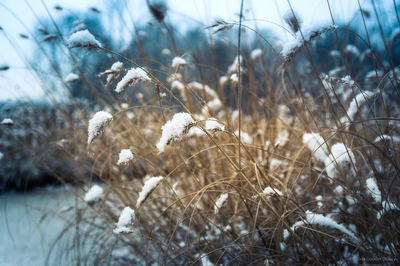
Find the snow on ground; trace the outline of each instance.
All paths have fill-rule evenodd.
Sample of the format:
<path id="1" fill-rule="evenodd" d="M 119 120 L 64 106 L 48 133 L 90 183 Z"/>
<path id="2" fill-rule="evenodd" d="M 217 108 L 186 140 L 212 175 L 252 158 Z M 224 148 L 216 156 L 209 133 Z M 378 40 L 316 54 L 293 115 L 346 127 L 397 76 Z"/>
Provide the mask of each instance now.
<path id="1" fill-rule="evenodd" d="M 71 212 L 60 212 L 66 207 L 74 204 L 74 198 L 72 192 L 62 188 L 51 188 L 37 190 L 25 193 L 8 193 L 0 196 L 0 265 L 4 266 L 27 265 L 31 266 L 40 265 L 46 265 L 46 259 L 50 247 L 54 246 L 53 242 L 65 225 L 63 217 L 70 216 Z M 56 250 L 55 254 L 60 253 Z"/>

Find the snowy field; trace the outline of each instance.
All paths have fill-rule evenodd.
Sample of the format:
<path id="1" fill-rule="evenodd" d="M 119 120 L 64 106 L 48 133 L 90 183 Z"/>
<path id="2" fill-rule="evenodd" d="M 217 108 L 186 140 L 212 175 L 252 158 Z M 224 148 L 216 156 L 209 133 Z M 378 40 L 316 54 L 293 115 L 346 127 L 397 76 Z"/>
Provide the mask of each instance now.
<path id="1" fill-rule="evenodd" d="M 0 265 L 4 266 L 27 265 L 46 265 L 46 258 L 51 247 L 57 248 L 60 245 L 54 245 L 54 241 L 62 230 L 66 223 L 66 219 L 72 218 L 73 212 L 66 212 L 64 207 L 71 206 L 74 202 L 73 194 L 68 190 L 63 188 L 47 188 L 25 193 L 9 193 L 4 195 L 0 195 Z M 53 255 L 59 253 L 56 251 Z"/>

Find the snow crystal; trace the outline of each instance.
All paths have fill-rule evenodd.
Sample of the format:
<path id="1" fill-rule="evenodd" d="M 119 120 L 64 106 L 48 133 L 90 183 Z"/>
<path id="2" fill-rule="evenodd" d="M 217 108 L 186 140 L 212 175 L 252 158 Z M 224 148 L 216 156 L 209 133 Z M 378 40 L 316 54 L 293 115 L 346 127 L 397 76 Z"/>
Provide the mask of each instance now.
<path id="1" fill-rule="evenodd" d="M 105 111 L 99 111 L 90 119 L 88 129 L 88 144 L 90 144 L 94 139 L 94 138 L 102 133 L 103 129 L 113 118 L 111 114 Z"/>
<path id="2" fill-rule="evenodd" d="M 312 152 L 315 157 L 319 160 L 323 162 L 325 161 L 325 160 L 328 156 L 328 148 L 322 136 L 321 136 L 317 133 L 307 133 L 303 135 L 303 144 L 307 145 L 307 146 Z"/>
<path id="3" fill-rule="evenodd" d="M 251 59 L 254 61 L 262 57 L 263 53 L 263 50 L 258 48 L 258 49 L 253 50 L 251 53 Z"/>
<path id="4" fill-rule="evenodd" d="M 103 47 L 101 45 L 90 32 L 86 29 L 87 30 L 76 31 L 78 32 L 73 33 L 67 41 L 67 43 L 68 47 L 73 48 L 81 47 L 88 48 L 99 48 Z"/>
<path id="5" fill-rule="evenodd" d="M 338 166 L 342 166 L 348 164 L 352 163 L 350 161 L 355 162 L 355 158 L 353 152 L 342 143 L 335 143 L 331 148 L 331 152 L 324 162 L 326 169 L 327 175 L 330 177 L 334 177 L 336 174 L 336 163 Z"/>
<path id="6" fill-rule="evenodd" d="M 117 164 L 119 165 L 123 164 L 127 164 L 128 162 L 134 158 L 133 154 L 130 149 L 122 149 L 119 154 L 119 158 Z"/>
<path id="7" fill-rule="evenodd" d="M 214 118 L 210 118 L 206 120 L 205 124 L 206 130 L 213 132 L 219 131 L 223 131 L 224 130 L 224 126 L 217 122 L 218 121 Z"/>
<path id="8" fill-rule="evenodd" d="M 292 231 L 294 231 L 296 227 L 302 226 L 306 225 L 306 223 L 314 225 L 325 226 L 336 229 L 344 233 L 352 238 L 352 239 L 355 243 L 359 243 L 359 241 L 357 237 L 349 230 L 345 227 L 343 225 L 339 224 L 331 218 L 330 217 L 326 217 L 321 214 L 314 213 L 306 210 L 306 214 L 305 221 L 299 221 L 293 224 L 291 228 Z M 288 231 L 286 229 L 284 232 L 284 239 L 286 239 L 289 235 Z"/>
<path id="9" fill-rule="evenodd" d="M 176 68 L 181 65 L 186 65 L 187 63 L 185 59 L 181 57 L 174 57 L 172 61 L 172 67 L 175 68 Z"/>
<path id="10" fill-rule="evenodd" d="M 103 188 L 97 185 L 93 185 L 87 192 L 84 197 L 84 201 L 88 203 L 93 203 L 101 199 L 103 195 Z"/>
<path id="11" fill-rule="evenodd" d="M 395 142 L 399 142 L 400 144 L 400 136 L 392 136 L 384 134 L 385 135 L 381 135 L 375 138 L 374 143 L 379 142 L 383 140 L 389 140 Z"/>
<path id="12" fill-rule="evenodd" d="M 272 195 L 276 195 L 274 194 L 281 196 L 283 196 L 283 194 L 280 190 L 271 188 L 272 187 L 266 187 L 263 191 L 262 193 L 265 195 L 269 196 Z"/>
<path id="13" fill-rule="evenodd" d="M 395 204 L 387 201 L 383 201 L 382 203 L 382 207 L 383 209 L 377 213 L 377 218 L 378 220 L 386 213 L 392 210 L 395 210 L 400 211 L 400 207 L 399 207 Z"/>
<path id="14" fill-rule="evenodd" d="M 132 67 L 134 68 L 131 68 L 117 85 L 115 91 L 119 93 L 120 92 L 124 90 L 127 87 L 138 82 L 139 81 L 149 81 L 151 80 L 148 76 L 146 72 L 141 68 L 140 67 L 136 68 Z"/>
<path id="15" fill-rule="evenodd" d="M 133 231 L 131 227 L 130 229 L 130 226 L 133 222 L 135 214 L 135 211 L 129 207 L 125 207 L 121 213 L 119 217 L 118 222 L 115 229 L 112 231 L 116 234 L 125 233 L 130 233 Z"/>
<path id="16" fill-rule="evenodd" d="M 214 213 L 216 214 L 218 213 L 220 208 L 222 208 L 226 201 L 227 201 L 229 194 L 227 193 L 225 193 L 221 195 L 216 201 L 214 208 Z"/>
<path id="17" fill-rule="evenodd" d="M 367 192 L 368 194 L 374 198 L 374 199 L 377 203 L 381 202 L 382 196 L 381 198 L 381 193 L 377 184 L 374 179 L 375 178 L 369 178 L 366 180 Z"/>
<path id="18" fill-rule="evenodd" d="M 77 74 L 73 73 L 69 73 L 65 78 L 64 81 L 67 82 L 71 82 L 75 81 L 79 79 L 79 76 Z"/>
<path id="19" fill-rule="evenodd" d="M 149 195 L 163 179 L 162 175 L 158 177 L 152 177 L 147 180 L 144 185 L 141 192 L 139 194 L 136 205 L 136 208 L 139 208 Z"/>
<path id="20" fill-rule="evenodd" d="M 375 95 L 375 92 L 368 91 L 364 91 L 356 95 L 354 99 L 351 102 L 347 111 L 347 113 L 351 120 L 353 120 L 357 112 L 359 106 L 365 102 L 368 99 Z M 348 122 L 348 119 L 345 115 L 341 120 L 342 123 Z"/>
<path id="21" fill-rule="evenodd" d="M 187 113 L 182 112 L 174 115 L 172 119 L 167 122 L 162 128 L 162 135 L 159 141 L 156 146 L 160 152 L 164 152 L 165 146 L 169 145 L 172 142 L 181 138 L 187 133 L 189 129 L 195 122 L 191 116 Z"/>
<path id="22" fill-rule="evenodd" d="M 1 123 L 1 124 L 6 125 L 13 125 L 14 123 L 14 121 L 12 119 L 8 118 L 4 118 Z"/>

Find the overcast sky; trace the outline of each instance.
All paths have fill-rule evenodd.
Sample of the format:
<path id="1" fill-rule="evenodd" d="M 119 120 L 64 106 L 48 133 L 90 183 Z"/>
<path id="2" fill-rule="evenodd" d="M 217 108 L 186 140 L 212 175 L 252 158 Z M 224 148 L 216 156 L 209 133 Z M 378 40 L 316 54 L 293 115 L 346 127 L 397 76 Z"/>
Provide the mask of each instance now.
<path id="1" fill-rule="evenodd" d="M 29 96 L 38 99 L 43 97 L 40 87 L 33 77 L 27 72 L 23 58 L 29 58 L 32 50 L 30 40 L 19 39 L 18 34 L 27 32 L 22 23 L 31 28 L 37 21 L 35 14 L 40 17 L 48 16 L 41 0 L 0 0 L 0 25 L 11 39 L 18 45 L 19 53 L 14 50 L 2 33 L 0 37 L 0 65 L 8 65 L 12 68 L 5 72 L 0 72 L 0 100 Z M 240 0 L 166 0 L 169 7 L 168 19 L 173 22 L 178 22 L 183 32 L 185 28 L 199 24 L 210 25 L 217 17 L 228 21 L 237 20 L 240 9 Z M 289 10 L 288 2 L 284 0 L 245 0 L 244 7 L 246 17 L 258 19 L 259 26 L 268 27 L 284 40 L 287 38 L 281 29 L 272 23 L 283 24 L 281 16 Z M 331 20 L 326 0 L 291 0 L 292 8 L 301 15 L 305 26 L 330 23 Z M 69 1 L 43 0 L 54 17 L 60 16 L 60 12 L 53 9 L 56 4 L 63 6 L 65 12 L 72 10 L 84 10 L 90 7 L 96 7 L 104 12 L 113 6 L 113 1 L 125 1 L 123 0 L 85 0 Z M 358 8 L 357 0 L 330 0 L 331 6 L 335 20 L 349 22 L 353 17 L 354 13 Z M 128 8 L 136 21 L 146 22 L 151 19 L 144 0 L 130 0 Z M 366 0 L 360 0 L 362 6 Z M 9 10 L 15 13 L 17 20 Z M 376 2 L 392 2 L 388 0 Z"/>

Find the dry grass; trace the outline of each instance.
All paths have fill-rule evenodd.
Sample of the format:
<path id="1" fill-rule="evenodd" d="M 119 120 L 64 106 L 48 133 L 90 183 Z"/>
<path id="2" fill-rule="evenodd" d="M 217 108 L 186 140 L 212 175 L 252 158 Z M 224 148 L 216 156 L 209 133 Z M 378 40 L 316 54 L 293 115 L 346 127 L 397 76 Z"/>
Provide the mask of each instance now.
<path id="1" fill-rule="evenodd" d="M 342 67 L 342 71 L 357 81 L 352 84 L 343 80 L 346 75 L 330 75 L 327 79 L 322 75 L 323 61 L 332 60 L 326 53 L 324 59 L 316 59 L 316 41 L 325 30 L 318 31 L 284 58 L 271 49 L 263 49 L 263 57 L 254 59 L 241 48 L 243 67 L 238 83 L 230 82 L 231 73 L 221 73 L 214 65 L 200 66 L 189 59 L 188 65 L 175 68 L 163 65 L 163 72 L 157 72 L 117 53 L 104 48 L 89 53 L 108 53 L 116 60 L 124 62 L 124 68 L 143 67 L 152 81 L 134 85 L 119 95 L 112 91 L 125 72 L 101 92 L 93 90 L 93 96 L 99 107 L 112 113 L 113 119 L 102 134 L 87 146 L 87 136 L 78 129 L 70 141 L 75 145 L 73 154 L 67 157 L 79 167 L 87 167 L 91 174 L 77 177 L 79 200 L 98 177 L 104 185 L 105 192 L 101 200 L 90 206 L 81 202 L 72 210 L 75 218 L 68 229 L 76 233 L 62 258 L 70 257 L 82 264 L 206 264 L 206 260 L 216 264 L 337 264 L 379 262 L 394 263 L 399 256 L 399 210 L 390 210 L 378 219 L 377 215 L 383 208 L 383 200 L 399 206 L 399 144 L 396 140 L 399 136 L 399 104 L 393 96 L 399 94 L 398 71 L 391 75 L 394 66 L 383 68 L 384 62 L 373 53 L 364 55 L 375 62 L 369 70 L 385 71 L 384 75 L 372 80 L 365 77 L 365 72 L 351 73 L 348 67 L 353 55 L 345 52 L 346 43 L 339 36 L 352 33 L 349 29 L 338 27 L 331 36 L 337 42 L 329 49 L 341 51 L 330 68 Z M 136 212 L 131 234 L 113 235 L 113 229 L 124 206 L 134 207 L 147 176 L 163 176 L 164 180 L 155 188 Z M 170 143 L 162 154 L 157 150 L 156 145 L 162 133 L 162 126 L 178 112 L 190 113 L 195 122 L 182 138 Z M 318 159 L 302 140 L 304 134 L 312 132 L 322 135 L 329 156 L 335 143 L 344 143 L 345 150 L 328 164 Z M 304 225 L 293 229 L 292 224 L 306 219 L 306 211 L 325 215 L 351 231 L 357 240 L 339 230 L 307 220 Z M 120 149 L 131 149 L 135 158 L 126 165 L 117 165 Z M 225 130 L 214 132 L 205 130 L 205 121 L 214 116 Z M 382 196 L 382 200 L 375 200 L 365 183 L 371 177 L 376 183 Z M 181 89 L 174 88 L 173 83 L 162 81 L 179 72 Z M 229 195 L 227 201 L 219 208 L 214 207 L 218 198 L 225 193 Z M 371 97 L 354 97 L 361 92 L 372 89 L 376 93 Z M 87 152 L 94 162 L 88 165 L 80 162 Z M 261 193 L 267 187 L 283 192 L 267 195 Z M 217 24 L 228 31 L 235 27 L 222 23 Z M 392 137 L 381 141 L 374 140 L 384 134 Z M 224 85 L 220 81 L 222 75 L 229 79 Z M 191 134 L 195 127 L 204 134 Z M 206 85 L 211 85 L 213 93 L 207 92 Z M 202 86 L 194 86 L 191 81 L 198 81 Z M 356 112 L 351 114 L 349 106 L 354 106 Z M 212 105 L 211 100 L 219 100 L 220 104 Z M 82 78 L 87 74 L 79 68 Z M 161 27 L 167 27 L 160 17 Z M 94 88 L 86 78 L 88 88 Z M 85 121 L 94 114 L 91 110 Z M 213 75 L 202 75 L 209 70 Z M 290 234 L 284 239 L 285 230 Z M 68 49 L 72 56 L 77 53 Z M 237 42 L 232 47 L 241 47 Z"/>

